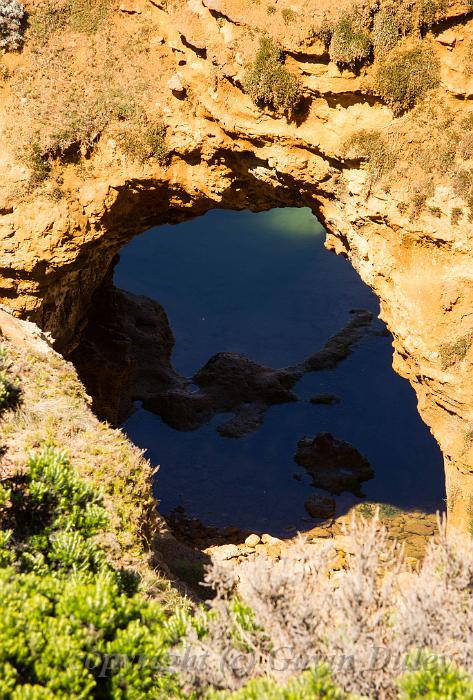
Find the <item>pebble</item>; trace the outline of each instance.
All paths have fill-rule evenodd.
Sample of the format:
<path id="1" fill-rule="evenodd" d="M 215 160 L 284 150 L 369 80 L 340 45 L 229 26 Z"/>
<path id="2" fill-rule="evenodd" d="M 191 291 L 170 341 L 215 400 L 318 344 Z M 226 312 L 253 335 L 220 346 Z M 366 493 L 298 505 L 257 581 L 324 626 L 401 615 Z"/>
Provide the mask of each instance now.
<path id="1" fill-rule="evenodd" d="M 250 534 L 245 540 L 245 544 L 250 547 L 254 547 L 259 544 L 260 544 L 261 540 L 261 539 L 258 535 L 254 534 Z"/>
<path id="2" fill-rule="evenodd" d="M 262 535 L 261 539 L 264 544 L 270 545 L 274 545 L 278 544 L 278 545 L 282 544 L 282 541 L 278 538 L 277 538 L 266 533 Z"/>

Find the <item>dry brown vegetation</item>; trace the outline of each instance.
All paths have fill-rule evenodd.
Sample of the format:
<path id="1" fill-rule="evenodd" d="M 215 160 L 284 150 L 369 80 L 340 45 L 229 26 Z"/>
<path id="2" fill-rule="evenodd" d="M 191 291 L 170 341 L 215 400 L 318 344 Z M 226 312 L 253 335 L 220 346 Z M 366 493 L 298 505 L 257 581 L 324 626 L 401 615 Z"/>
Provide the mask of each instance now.
<path id="1" fill-rule="evenodd" d="M 263 556 L 241 566 L 236 574 L 216 564 L 210 569 L 207 579 L 218 593 L 211 603 L 211 614 L 201 617 L 205 636 L 192 625 L 189 629 L 191 651 L 198 656 L 205 654 L 206 663 L 188 669 L 188 680 L 195 689 L 210 685 L 231 689 L 239 688 L 251 678 L 269 675 L 282 684 L 293 674 L 322 662 L 329 663 L 335 682 L 345 691 L 375 698 L 397 698 L 399 676 L 403 673 L 407 660 L 420 649 L 464 667 L 470 674 L 473 670 L 473 653 L 470 641 L 473 618 L 471 583 L 473 575 L 473 541 L 452 534 L 447 538 L 445 523 L 441 523 L 438 537 L 430 545 L 419 572 L 406 571 L 402 549 L 388 540 L 384 529 L 376 516 L 371 521 L 355 518 L 346 533 L 351 545 L 347 571 L 339 575 L 335 583 L 325 574 L 334 551 L 327 545 L 310 545 L 302 540 L 286 552 L 276 565 Z M 403 697 L 446 697 L 443 692 L 428 694 L 429 682 L 424 678 L 425 696 L 420 689 Z M 455 693 L 447 696 L 458 698 L 467 696 Z"/>

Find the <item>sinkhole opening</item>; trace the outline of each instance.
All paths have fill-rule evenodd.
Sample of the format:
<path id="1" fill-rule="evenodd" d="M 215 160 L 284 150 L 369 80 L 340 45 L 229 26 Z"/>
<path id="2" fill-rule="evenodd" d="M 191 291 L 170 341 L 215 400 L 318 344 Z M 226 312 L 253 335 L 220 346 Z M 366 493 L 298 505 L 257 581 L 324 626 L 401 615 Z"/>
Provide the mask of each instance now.
<path id="1" fill-rule="evenodd" d="M 261 213 L 215 210 L 185 223 L 150 229 L 123 247 L 112 278 L 101 294 L 74 360 L 100 415 L 120 424 L 133 442 L 143 448 L 157 471 L 153 484 L 161 513 L 180 531 L 204 547 L 208 527 L 236 533 L 267 532 L 282 538 L 336 522 L 354 507 L 369 515 L 375 504 L 381 504 L 381 512 L 398 530 L 416 533 L 413 518 L 426 534 L 437 510 L 443 510 L 445 495 L 442 454 L 419 414 L 411 385 L 392 370 L 392 339 L 378 315 L 379 307 L 376 297 L 346 260 L 324 249 L 325 231 L 309 209 L 275 209 Z"/>

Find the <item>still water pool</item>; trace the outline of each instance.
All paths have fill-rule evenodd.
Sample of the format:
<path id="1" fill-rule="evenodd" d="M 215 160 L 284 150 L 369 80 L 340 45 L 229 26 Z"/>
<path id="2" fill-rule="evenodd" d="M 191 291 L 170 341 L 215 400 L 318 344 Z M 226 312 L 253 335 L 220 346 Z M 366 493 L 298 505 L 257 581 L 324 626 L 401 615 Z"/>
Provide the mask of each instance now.
<path id="1" fill-rule="evenodd" d="M 229 416 L 218 416 L 211 423 L 193 432 L 176 432 L 155 415 L 138 407 L 123 427 L 131 439 L 146 450 L 150 460 L 161 467 L 154 483 L 162 514 L 181 504 L 189 514 L 213 526 L 233 525 L 246 529 L 283 534 L 290 525 L 304 531 L 309 525 L 303 502 L 314 490 L 306 473 L 293 462 L 298 439 L 325 431 L 354 445 L 371 463 L 376 477 L 362 486 L 368 500 L 429 512 L 444 508 L 443 462 L 438 446 L 417 413 L 415 394 L 408 383 L 393 372 L 391 338 L 383 332 L 384 325 L 377 319 L 378 301 L 346 260 L 327 251 L 323 245 L 325 231 L 307 209 L 278 209 L 263 213 L 214 211 L 190 222 L 152 229 L 131 241 L 122 251 L 115 273 L 116 286 L 158 300 L 166 310 L 176 339 L 173 357 L 176 370 L 190 377 L 215 353 L 225 351 L 239 352 L 264 365 L 279 367 L 295 364 L 322 347 L 328 338 L 347 324 L 351 308 L 368 308 L 375 316 L 370 330 L 356 346 L 353 353 L 334 370 L 308 374 L 294 387 L 300 402 L 271 407 L 262 426 L 256 433 L 237 439 L 222 438 L 214 429 Z M 341 398 L 338 405 L 315 405 L 308 402 L 312 395 L 329 392 Z M 347 493 L 336 499 L 339 514 L 360 500 Z"/>

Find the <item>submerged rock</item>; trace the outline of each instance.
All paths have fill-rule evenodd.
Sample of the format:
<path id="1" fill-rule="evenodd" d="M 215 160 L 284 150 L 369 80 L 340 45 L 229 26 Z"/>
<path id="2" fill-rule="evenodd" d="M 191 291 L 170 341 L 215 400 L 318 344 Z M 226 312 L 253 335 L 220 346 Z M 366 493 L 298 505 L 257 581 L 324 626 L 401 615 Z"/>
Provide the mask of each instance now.
<path id="1" fill-rule="evenodd" d="M 295 461 L 310 473 L 314 486 L 336 494 L 348 491 L 359 496 L 361 495 L 360 483 L 373 478 L 374 472 L 369 463 L 353 446 L 346 442 L 335 439 L 330 433 L 321 433 L 314 438 L 304 437 L 298 443 Z"/>
<path id="2" fill-rule="evenodd" d="M 337 396 L 333 394 L 327 393 L 321 393 L 310 398 L 310 403 L 315 404 L 332 405 L 340 403 L 341 399 Z"/>
<path id="3" fill-rule="evenodd" d="M 304 503 L 305 509 L 310 516 L 314 518 L 326 519 L 331 518 L 335 515 L 336 509 L 336 502 L 334 498 L 326 497 L 315 494 L 308 497 Z"/>

